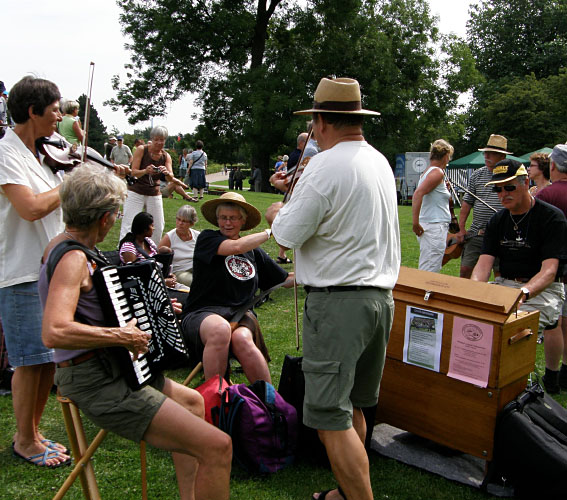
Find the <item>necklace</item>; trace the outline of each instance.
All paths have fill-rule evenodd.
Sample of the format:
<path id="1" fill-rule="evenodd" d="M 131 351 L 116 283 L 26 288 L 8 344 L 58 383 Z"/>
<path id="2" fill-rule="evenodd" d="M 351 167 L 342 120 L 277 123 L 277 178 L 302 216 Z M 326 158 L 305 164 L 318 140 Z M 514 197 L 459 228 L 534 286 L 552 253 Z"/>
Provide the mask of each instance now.
<path id="1" fill-rule="evenodd" d="M 519 221 L 516 221 L 512 215 L 510 211 L 509 214 L 511 221 L 512 219 L 513 227 L 514 231 L 518 232 L 518 227 L 521 222 L 527 217 L 531 210 L 533 205 L 533 199 L 534 198 L 530 197 L 530 206 L 527 212 L 523 215 Z"/>

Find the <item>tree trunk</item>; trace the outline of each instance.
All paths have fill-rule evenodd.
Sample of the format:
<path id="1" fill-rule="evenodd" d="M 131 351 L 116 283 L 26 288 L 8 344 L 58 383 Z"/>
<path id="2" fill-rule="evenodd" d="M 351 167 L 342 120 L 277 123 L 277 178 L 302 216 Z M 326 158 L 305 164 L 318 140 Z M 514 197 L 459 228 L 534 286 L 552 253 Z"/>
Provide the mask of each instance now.
<path id="1" fill-rule="evenodd" d="M 263 63 L 263 58 L 265 50 L 267 34 L 267 27 L 270 19 L 281 0 L 270 0 L 268 8 L 267 5 L 267 0 L 257 0 L 257 9 L 256 22 L 252 39 L 251 58 L 251 70 L 260 67 Z M 251 161 L 253 167 L 259 167 L 262 174 L 262 191 L 269 191 L 269 179 L 270 175 L 269 170 L 269 152 L 263 151 L 263 146 L 259 144 L 253 149 Z M 269 127 L 270 116 L 262 115 L 257 118 L 263 122 L 259 130 L 265 130 L 265 127 Z"/>

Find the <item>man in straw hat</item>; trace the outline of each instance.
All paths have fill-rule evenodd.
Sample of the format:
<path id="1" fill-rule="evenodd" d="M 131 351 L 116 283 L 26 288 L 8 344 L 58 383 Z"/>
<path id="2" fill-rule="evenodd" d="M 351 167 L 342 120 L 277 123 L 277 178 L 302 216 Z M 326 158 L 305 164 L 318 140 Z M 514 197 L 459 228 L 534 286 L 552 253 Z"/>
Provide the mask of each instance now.
<path id="1" fill-rule="evenodd" d="M 555 385 L 555 390 L 562 389 L 567 391 L 567 299 L 562 305 L 560 326 L 556 329 L 547 332 L 545 339 L 546 378 L 549 385 Z M 536 198 L 556 206 L 567 216 L 567 145 L 559 144 L 554 147 L 550 157 L 550 178 L 553 183 L 544 189 L 537 192 Z M 563 286 L 567 295 L 567 266 L 563 267 Z"/>
<path id="2" fill-rule="evenodd" d="M 466 193 L 463 199 L 459 217 L 460 232 L 456 235 L 460 241 L 465 243 L 461 259 L 460 277 L 470 278 L 473 269 L 480 255 L 483 236 L 487 222 L 495 212 L 502 209 L 498 196 L 486 185 L 491 179 L 493 169 L 498 162 L 505 159 L 507 154 L 513 154 L 507 151 L 507 140 L 504 136 L 492 134 L 485 148 L 478 150 L 484 152 L 485 166 L 473 172 L 469 181 L 468 191 L 473 194 Z M 468 233 L 466 227 L 466 222 L 470 213 L 473 208 L 473 220 Z M 495 271 L 499 268 L 496 260 Z M 485 205 L 483 201 L 489 205 Z"/>
<path id="3" fill-rule="evenodd" d="M 244 316 L 233 331 L 230 323 L 233 315 L 250 301 L 258 288 L 265 290 L 288 279 L 287 287 L 293 285 L 293 277 L 277 265 L 260 246 L 270 238 L 270 229 L 243 236 L 239 232 L 252 229 L 261 222 L 261 213 L 238 193 L 228 192 L 216 199 L 205 202 L 201 208 L 204 218 L 220 230 L 202 230 L 197 240 L 193 258 L 193 280 L 189 296 L 183 308 L 182 331 L 191 356 L 195 362 L 202 360 L 206 380 L 218 374 L 225 375 L 230 350 L 238 360 L 251 384 L 257 380 L 272 381 L 267 364 L 268 356 L 255 316 L 251 313 Z"/>
<path id="4" fill-rule="evenodd" d="M 313 115 L 313 130 L 322 152 L 312 158 L 286 205 L 272 204 L 266 215 L 268 222 L 273 221 L 273 234 L 279 245 L 296 249 L 297 280 L 307 291 L 304 319 L 303 369 L 305 376 L 304 424 L 317 429 L 340 488 L 313 495 L 315 499 L 372 498 L 368 459 L 363 443 L 366 432 L 365 420 L 361 409 L 376 406 L 394 308 L 392 290 L 397 280 L 400 262 L 400 241 L 398 225 L 396 189 L 392 170 L 385 157 L 366 142 L 362 134 L 363 116 L 380 114 L 362 108 L 358 81 L 346 78 L 323 78 L 316 89 L 313 108 L 296 113 Z"/>
<path id="5" fill-rule="evenodd" d="M 496 284 L 521 289 L 523 294 L 520 303 L 520 309 L 527 311 L 540 311 L 539 331 L 545 335 L 546 355 L 548 342 L 547 332 L 557 327 L 564 296 L 562 271 L 559 266 L 560 261 L 566 257 L 565 252 L 567 248 L 567 222 L 562 212 L 554 206 L 533 198 L 529 192 L 529 181 L 527 171 L 521 163 L 511 159 L 499 161 L 493 170 L 491 181 L 486 184 L 497 194 L 504 209 L 495 214 L 488 222 L 484 236 L 481 254 L 472 274 L 472 279 L 476 281 L 488 281 L 495 258 L 500 258 L 500 268 L 501 276 L 495 278 Z M 548 392 L 560 392 L 557 383 L 557 370 L 552 380 L 547 369 L 543 381 Z M 556 359 L 555 371 L 560 360 Z"/>

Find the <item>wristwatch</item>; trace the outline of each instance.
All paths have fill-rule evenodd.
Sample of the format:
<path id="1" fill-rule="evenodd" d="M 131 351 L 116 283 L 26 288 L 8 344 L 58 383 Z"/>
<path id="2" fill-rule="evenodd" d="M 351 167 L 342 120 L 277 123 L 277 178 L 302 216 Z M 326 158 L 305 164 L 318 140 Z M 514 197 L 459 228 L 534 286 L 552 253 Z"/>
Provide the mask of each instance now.
<path id="1" fill-rule="evenodd" d="M 524 302 L 528 301 L 530 297 L 530 291 L 526 287 L 522 287 L 521 290 L 523 293 L 525 297 Z"/>

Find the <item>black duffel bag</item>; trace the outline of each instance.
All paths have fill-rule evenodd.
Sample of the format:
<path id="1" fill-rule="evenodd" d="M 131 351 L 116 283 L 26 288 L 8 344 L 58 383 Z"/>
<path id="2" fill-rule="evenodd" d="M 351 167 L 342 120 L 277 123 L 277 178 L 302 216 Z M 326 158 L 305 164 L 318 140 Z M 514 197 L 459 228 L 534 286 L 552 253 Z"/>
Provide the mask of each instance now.
<path id="1" fill-rule="evenodd" d="M 489 482 L 496 483 L 502 480 L 513 487 L 515 497 L 529 499 L 563 500 L 566 498 L 565 481 L 567 477 L 567 410 L 544 391 L 540 384 L 535 382 L 513 401 L 505 406 L 498 418 L 496 427 L 493 460 L 490 464 L 482 487 L 487 487 Z"/>

